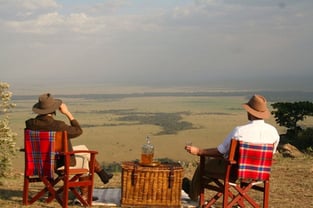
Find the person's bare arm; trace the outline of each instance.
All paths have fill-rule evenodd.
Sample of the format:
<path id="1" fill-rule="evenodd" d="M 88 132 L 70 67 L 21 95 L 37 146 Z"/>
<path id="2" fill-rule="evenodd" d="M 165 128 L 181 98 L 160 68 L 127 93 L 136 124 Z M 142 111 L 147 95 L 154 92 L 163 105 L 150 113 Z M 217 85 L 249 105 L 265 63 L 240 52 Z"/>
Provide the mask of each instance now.
<path id="1" fill-rule="evenodd" d="M 80 126 L 78 122 L 71 113 L 66 105 L 67 104 L 62 103 L 59 109 L 61 113 L 65 115 L 69 120 L 71 125 L 68 125 L 63 122 L 64 124 L 61 125 L 63 130 L 63 131 L 67 131 L 68 137 L 69 139 L 75 138 L 79 136 L 83 133 L 83 131 Z"/>
<path id="2" fill-rule="evenodd" d="M 73 120 L 74 120 L 74 118 L 70 111 L 69 111 L 67 106 L 65 105 L 67 104 L 62 103 L 59 109 L 61 113 L 65 115 L 66 117 L 67 115 L 67 117 L 70 121 Z"/>
<path id="3" fill-rule="evenodd" d="M 186 151 L 191 154 L 199 156 L 203 156 L 220 157 L 224 155 L 220 153 L 217 148 L 212 148 L 202 149 L 198 147 L 194 146 L 185 146 Z"/>

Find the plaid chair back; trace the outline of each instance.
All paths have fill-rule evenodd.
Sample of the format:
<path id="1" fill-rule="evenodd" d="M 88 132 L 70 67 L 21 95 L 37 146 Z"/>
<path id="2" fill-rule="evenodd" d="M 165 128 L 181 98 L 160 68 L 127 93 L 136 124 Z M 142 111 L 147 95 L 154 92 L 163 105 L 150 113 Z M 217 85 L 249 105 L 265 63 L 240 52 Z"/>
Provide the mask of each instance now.
<path id="1" fill-rule="evenodd" d="M 47 176 L 53 178 L 54 174 L 55 164 L 55 158 L 56 154 L 55 149 L 55 145 L 56 137 L 60 135 L 59 132 L 51 131 L 37 131 L 33 130 L 25 129 L 24 133 L 25 161 L 25 172 L 26 176 Z"/>
<path id="2" fill-rule="evenodd" d="M 269 180 L 271 168 L 272 162 L 274 144 L 254 144 L 246 142 L 240 141 L 239 142 L 239 161 L 238 174 L 238 178 L 243 179 L 265 180 Z"/>

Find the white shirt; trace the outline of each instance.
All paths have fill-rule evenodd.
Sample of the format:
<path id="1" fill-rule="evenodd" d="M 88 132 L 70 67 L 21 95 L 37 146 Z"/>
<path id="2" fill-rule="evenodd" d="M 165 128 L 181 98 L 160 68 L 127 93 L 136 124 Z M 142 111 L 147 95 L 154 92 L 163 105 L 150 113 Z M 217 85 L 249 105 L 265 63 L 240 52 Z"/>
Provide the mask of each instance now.
<path id="1" fill-rule="evenodd" d="M 248 123 L 248 124 L 240 126 L 235 127 L 231 133 L 227 136 L 223 143 L 218 146 L 217 148 L 219 152 L 225 155 L 227 155 L 230 147 L 231 139 L 234 138 L 238 140 L 248 142 L 261 144 L 268 143 L 274 143 L 274 148 L 273 152 L 275 153 L 280 139 L 279 135 L 275 127 L 271 125 L 264 122 L 264 120 L 253 120 Z"/>

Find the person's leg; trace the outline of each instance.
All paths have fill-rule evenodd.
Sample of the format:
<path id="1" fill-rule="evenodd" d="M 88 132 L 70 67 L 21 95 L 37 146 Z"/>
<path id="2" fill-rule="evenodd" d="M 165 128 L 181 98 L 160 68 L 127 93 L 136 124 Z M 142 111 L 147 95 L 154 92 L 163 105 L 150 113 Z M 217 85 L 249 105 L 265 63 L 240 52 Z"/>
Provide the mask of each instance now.
<path id="1" fill-rule="evenodd" d="M 201 186 L 200 181 L 201 181 L 200 178 L 201 174 L 200 176 L 200 166 L 198 165 L 193 175 L 192 180 L 188 183 L 190 183 L 189 188 L 189 192 L 187 193 L 189 196 L 191 200 L 196 201 L 198 200 L 198 197 L 200 193 L 200 184 Z M 185 183 L 187 183 L 186 180 Z"/>
<path id="2" fill-rule="evenodd" d="M 102 168 L 97 160 L 95 160 L 94 170 L 97 174 L 101 180 L 104 184 L 108 183 L 109 181 L 113 176 L 113 174 L 109 173 L 108 173 Z M 88 154 L 83 153 L 79 154 L 75 154 L 76 160 L 76 167 L 80 167 L 89 168 L 90 155 Z M 88 150 L 88 148 L 84 145 L 73 146 L 73 150 Z"/>
<path id="3" fill-rule="evenodd" d="M 101 180 L 104 184 L 107 184 L 109 181 L 113 176 L 113 174 L 111 173 L 107 173 L 101 166 L 97 160 L 95 160 L 95 165 L 94 169 L 97 174 Z"/>
<path id="4" fill-rule="evenodd" d="M 87 201 L 88 197 L 88 187 L 86 186 L 81 186 L 80 189 L 81 195 L 84 200 Z M 79 181 L 82 181 L 80 182 L 84 181 L 89 180 L 89 176 L 83 176 L 79 178 Z M 73 202 L 74 205 L 78 205 L 83 206 L 83 204 L 76 198 Z M 95 201 L 99 199 L 98 197 L 94 196 L 92 196 L 92 201 Z"/>
<path id="5" fill-rule="evenodd" d="M 89 170 L 89 168 L 90 154 L 88 153 L 76 153 L 75 156 L 76 161 L 76 165 L 73 167 L 80 168 L 85 168 Z M 75 151 L 80 150 L 88 150 L 88 148 L 84 145 L 76 145 L 78 146 L 73 146 L 73 150 Z"/>
<path id="6" fill-rule="evenodd" d="M 84 168 L 89 170 L 90 153 L 76 153 L 75 156 L 76 162 L 75 166 L 72 167 L 76 168 Z M 80 189 L 82 197 L 85 200 L 87 200 L 88 194 L 88 187 L 81 186 Z M 88 150 L 88 148 L 84 145 L 76 145 L 78 146 L 73 146 L 73 150 L 75 151 L 80 150 Z M 84 175 L 79 178 L 79 181 L 84 181 L 89 179 L 89 176 Z M 81 202 L 76 199 L 75 201 L 74 199 L 74 204 L 81 204 Z M 94 199 L 93 197 L 93 201 L 98 199 Z"/>
<path id="7" fill-rule="evenodd" d="M 226 163 L 225 165 L 225 161 L 217 158 L 206 158 L 205 165 L 205 175 L 207 175 L 209 177 L 211 173 L 223 175 L 225 174 Z M 188 194 L 191 200 L 196 201 L 197 201 L 200 193 L 201 183 L 201 175 L 199 166 L 198 166 L 195 171 L 192 179 L 190 183 L 189 193 Z"/>

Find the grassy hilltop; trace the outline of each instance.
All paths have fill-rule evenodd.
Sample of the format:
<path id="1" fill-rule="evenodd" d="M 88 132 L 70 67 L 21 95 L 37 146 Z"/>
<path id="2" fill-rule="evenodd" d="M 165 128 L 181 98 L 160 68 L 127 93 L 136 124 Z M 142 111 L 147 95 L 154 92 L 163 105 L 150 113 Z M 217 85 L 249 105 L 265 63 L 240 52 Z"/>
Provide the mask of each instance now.
<path id="1" fill-rule="evenodd" d="M 73 95 L 66 95 L 54 96 L 62 99 L 68 106 L 70 110 L 83 127 L 84 132 L 82 136 L 73 140 L 73 144 L 86 144 L 89 148 L 99 151 L 98 160 L 104 163 L 119 163 L 123 161 L 139 159 L 141 148 L 146 136 L 150 136 L 155 148 L 155 158 L 163 158 L 195 164 L 198 158 L 187 154 L 183 148 L 186 141 L 192 141 L 194 145 L 208 147 L 218 145 L 235 126 L 247 123 L 246 114 L 241 106 L 253 93 L 243 93 L 212 94 L 198 93 L 159 93 L 137 94 Z M 300 208 L 313 206 L 313 192 L 311 184 L 313 184 L 311 157 L 306 156 L 295 159 L 287 159 L 277 156 L 273 168 L 270 207 L 294 207 L 300 204 Z M 14 167 L 17 178 L 8 181 L 0 187 L 0 207 L 19 207 L 21 203 L 22 177 L 24 162 L 24 154 L 19 152 L 14 161 Z M 17 96 L 14 101 L 18 105 L 10 116 L 12 129 L 18 133 L 17 147 L 23 147 L 23 132 L 25 119 L 37 116 L 31 112 L 32 105 L 37 101 L 37 96 Z M 108 186 L 120 186 L 120 173 L 116 171 L 114 179 Z M 276 127 L 280 133 L 284 133 L 285 129 L 278 126 L 273 117 L 267 121 Z M 185 175 L 191 177 L 195 166 L 185 166 Z M 68 122 L 62 114 L 58 113 L 56 118 Z M 37 206 L 54 207 L 53 205 L 40 204 Z M 312 125 L 313 121 L 309 121 L 303 125 Z M 101 187 L 101 183 L 96 180 L 96 186 Z M 275 102 L 273 96 L 269 102 Z M 295 188 L 289 183 L 295 183 Z"/>

